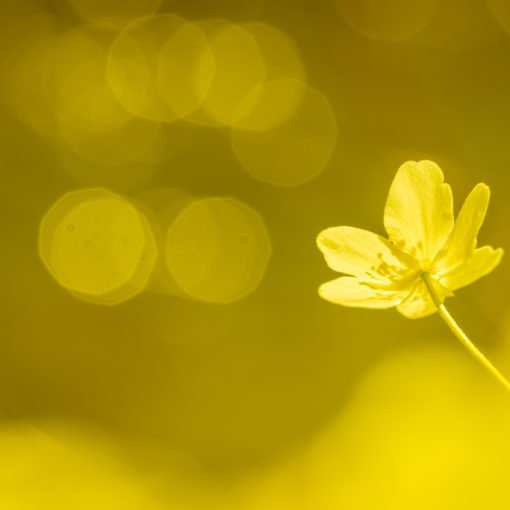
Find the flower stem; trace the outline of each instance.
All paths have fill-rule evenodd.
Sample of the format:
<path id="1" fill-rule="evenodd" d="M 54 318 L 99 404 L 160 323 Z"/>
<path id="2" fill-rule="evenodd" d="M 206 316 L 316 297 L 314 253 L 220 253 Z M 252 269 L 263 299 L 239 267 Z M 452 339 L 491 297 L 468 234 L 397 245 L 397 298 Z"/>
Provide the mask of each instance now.
<path id="1" fill-rule="evenodd" d="M 434 288 L 430 274 L 425 272 L 421 275 L 433 301 L 437 308 L 439 314 L 443 320 L 448 326 L 453 333 L 467 349 L 484 367 L 488 369 L 495 378 L 510 392 L 510 383 L 500 372 L 471 341 L 468 337 L 455 321 L 439 298 Z"/>

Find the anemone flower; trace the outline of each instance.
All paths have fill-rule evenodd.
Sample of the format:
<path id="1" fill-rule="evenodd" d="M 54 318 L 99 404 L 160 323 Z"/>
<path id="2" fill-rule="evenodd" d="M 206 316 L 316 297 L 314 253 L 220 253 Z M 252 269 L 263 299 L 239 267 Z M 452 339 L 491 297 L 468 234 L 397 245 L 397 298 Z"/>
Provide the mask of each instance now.
<path id="1" fill-rule="evenodd" d="M 470 284 L 491 272 L 500 262 L 504 251 L 487 246 L 477 247 L 477 236 L 486 214 L 491 191 L 484 183 L 477 184 L 467 197 L 455 221 L 453 213 L 453 199 L 450 186 L 444 182 L 444 176 L 438 165 L 430 161 L 408 161 L 400 167 L 391 185 L 384 212 L 384 224 L 388 238 L 365 230 L 347 226 L 330 227 L 324 230 L 317 236 L 317 243 L 331 269 L 347 275 L 322 284 L 319 289 L 320 296 L 328 301 L 344 306 L 382 309 L 395 307 L 404 317 L 421 318 L 437 312 L 468 350 L 510 390 L 510 384 L 475 346 L 456 323 L 443 304 L 446 298 L 452 296 L 455 290 Z"/>

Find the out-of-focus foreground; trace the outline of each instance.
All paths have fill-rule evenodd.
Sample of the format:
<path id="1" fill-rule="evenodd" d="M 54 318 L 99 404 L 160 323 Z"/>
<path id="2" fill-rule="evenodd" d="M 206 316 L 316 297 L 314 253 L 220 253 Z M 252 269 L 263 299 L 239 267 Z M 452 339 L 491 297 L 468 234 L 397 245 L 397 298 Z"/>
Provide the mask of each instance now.
<path id="1" fill-rule="evenodd" d="M 382 233 L 382 209 L 393 174 L 405 159 L 438 161 L 460 202 L 477 181 L 490 183 L 493 199 L 479 244 L 508 245 L 510 138 L 510 6 L 504 0 L 317 0 L 17 0 L 0 4 L 0 224 L 2 232 L 0 306 L 0 507 L 11 510 L 54 509 L 290 510 L 445 509 L 510 508 L 506 468 L 510 454 L 510 398 L 467 354 L 435 316 L 412 322 L 394 312 L 340 308 L 318 299 L 317 285 L 334 277 L 315 246 L 315 234 L 331 225 L 351 225 Z M 506 292 L 510 271 L 505 260 L 493 275 L 460 292 L 447 303 L 464 328 L 504 373 L 510 376 L 510 307 Z"/>

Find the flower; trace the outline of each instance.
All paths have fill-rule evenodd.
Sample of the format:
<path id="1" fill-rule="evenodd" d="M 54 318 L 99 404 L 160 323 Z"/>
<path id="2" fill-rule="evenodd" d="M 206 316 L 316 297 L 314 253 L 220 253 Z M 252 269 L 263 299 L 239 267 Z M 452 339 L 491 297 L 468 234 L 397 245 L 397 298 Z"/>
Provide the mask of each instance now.
<path id="1" fill-rule="evenodd" d="M 384 225 L 389 239 L 368 231 L 348 226 L 331 227 L 321 232 L 317 238 L 317 243 L 331 269 L 348 275 L 322 284 L 319 289 L 320 296 L 328 301 L 345 306 L 383 309 L 396 306 L 399 312 L 409 318 L 421 318 L 433 313 L 438 310 L 422 276 L 427 273 L 436 295 L 441 303 L 456 290 L 470 284 L 491 272 L 499 264 L 504 250 L 485 246 L 477 248 L 477 236 L 486 214 L 490 196 L 489 187 L 482 183 L 476 185 L 466 199 L 454 224 L 452 192 L 450 186 L 444 182 L 444 176 L 438 165 L 430 161 L 408 161 L 400 167 L 391 185 L 384 212 Z"/>

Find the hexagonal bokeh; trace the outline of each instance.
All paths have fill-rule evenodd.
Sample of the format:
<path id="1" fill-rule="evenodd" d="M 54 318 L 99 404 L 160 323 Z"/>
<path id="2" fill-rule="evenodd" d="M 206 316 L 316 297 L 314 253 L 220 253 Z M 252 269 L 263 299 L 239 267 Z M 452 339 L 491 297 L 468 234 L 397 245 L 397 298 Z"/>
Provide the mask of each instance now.
<path id="1" fill-rule="evenodd" d="M 198 26 L 178 16 L 171 14 L 161 14 L 136 20 L 119 33 L 110 48 L 109 55 L 108 76 L 110 85 L 122 105 L 133 115 L 159 122 L 172 122 L 187 115 L 197 109 L 204 99 L 214 74 L 214 60 L 205 35 Z"/>
<path id="2" fill-rule="evenodd" d="M 263 221 L 259 213 L 240 201 L 230 198 L 213 197 L 194 201 L 179 214 L 167 230 L 165 245 L 165 257 L 166 267 L 177 283 L 186 294 L 197 299 L 219 303 L 230 303 L 238 300 L 255 290 L 263 278 L 271 253 L 271 244 Z"/>
<path id="3" fill-rule="evenodd" d="M 338 127 L 333 109 L 328 99 L 322 92 L 301 82 L 290 80 L 267 82 L 256 93 L 255 107 L 231 129 L 231 146 L 236 157 L 249 174 L 257 179 L 274 185 L 291 187 L 301 185 L 321 174 L 330 160 L 337 143 Z M 254 102 L 249 96 L 245 99 L 250 104 Z M 293 114 L 287 117 L 290 110 Z"/>
<path id="4" fill-rule="evenodd" d="M 39 253 L 46 267 L 58 283 L 80 298 L 100 304 L 113 305 L 129 299 L 143 290 L 151 274 L 157 254 L 156 244 L 148 222 L 129 201 L 105 189 L 98 188 L 81 190 L 66 194 L 54 204 L 42 219 L 39 235 Z"/>

